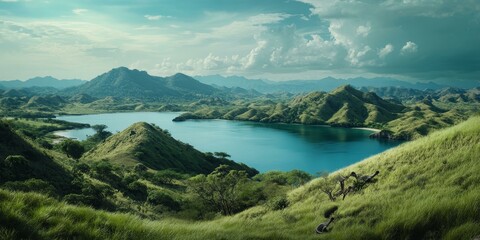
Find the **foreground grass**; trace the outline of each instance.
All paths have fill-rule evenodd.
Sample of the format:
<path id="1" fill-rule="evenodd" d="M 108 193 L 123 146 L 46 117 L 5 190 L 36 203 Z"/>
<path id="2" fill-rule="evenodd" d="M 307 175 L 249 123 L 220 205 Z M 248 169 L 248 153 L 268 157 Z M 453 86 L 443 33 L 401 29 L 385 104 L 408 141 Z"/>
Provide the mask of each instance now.
<path id="1" fill-rule="evenodd" d="M 480 117 L 475 117 L 457 126 L 431 134 L 427 137 L 407 143 L 332 174 L 329 178 L 347 174 L 352 171 L 367 174 L 380 170 L 377 182 L 369 185 L 362 191 L 349 196 L 344 200 L 331 201 L 319 189 L 326 179 L 317 179 L 289 193 L 290 206 L 284 210 L 272 211 L 262 206 L 255 207 L 231 217 L 225 217 L 210 221 L 193 222 L 170 219 L 151 221 L 125 214 L 96 211 L 88 208 L 65 205 L 40 195 L 0 191 L 0 239 L 16 239 L 20 238 L 41 239 L 199 239 L 443 239 L 472 239 L 480 234 L 480 164 Z M 333 215 L 336 219 L 329 233 L 317 236 L 313 230 L 318 224 L 325 221 L 324 212 L 335 206 L 339 208 Z"/>

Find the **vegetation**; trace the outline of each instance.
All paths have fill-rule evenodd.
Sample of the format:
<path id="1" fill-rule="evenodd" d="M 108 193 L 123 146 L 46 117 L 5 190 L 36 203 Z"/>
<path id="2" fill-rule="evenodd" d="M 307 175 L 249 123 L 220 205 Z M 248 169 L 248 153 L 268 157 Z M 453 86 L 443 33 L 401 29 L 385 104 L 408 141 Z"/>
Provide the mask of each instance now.
<path id="1" fill-rule="evenodd" d="M 232 216 L 221 217 L 213 220 L 193 222 L 169 217 L 157 221 L 145 220 L 133 215 L 98 211 L 83 207 L 72 206 L 41 195 L 0 190 L 0 237 L 7 239 L 29 238 L 37 239 L 72 238 L 109 239 L 150 239 L 154 238 L 185 239 L 344 239 L 471 239 L 480 234 L 480 220 L 478 200 L 480 196 L 480 187 L 479 166 L 476 162 L 480 153 L 480 117 L 475 117 L 457 126 L 436 132 L 428 136 L 402 145 L 321 179 L 316 179 L 288 193 L 286 198 L 271 199 L 268 204 L 256 206 Z M 369 174 L 380 170 L 376 181 L 348 196 L 344 200 L 338 199 L 332 201 L 320 190 L 325 180 L 329 180 L 348 175 L 353 171 L 359 174 Z M 335 217 L 328 233 L 318 235 L 313 232 L 318 223 L 325 222 L 327 217 Z M 175 204 L 166 195 L 152 192 L 146 200 L 167 205 Z"/>
<path id="2" fill-rule="evenodd" d="M 169 133 L 156 126 L 141 122 L 133 125 L 121 132 L 110 137 L 88 152 L 84 155 L 83 159 L 87 161 L 97 161 L 102 159 L 106 159 L 117 166 L 121 166 L 132 167 L 140 163 L 151 169 L 158 170 L 174 169 L 179 172 L 192 173 L 209 173 L 222 163 L 231 166 L 236 169 L 247 171 L 249 175 L 256 175 L 257 171 L 242 164 L 239 164 L 227 159 L 228 155 L 221 155 L 223 158 L 218 158 L 211 155 L 202 153 L 196 150 L 190 145 L 180 142 L 171 137 Z"/>
<path id="3" fill-rule="evenodd" d="M 480 117 L 475 117 L 450 129 L 440 130 L 454 125 L 478 111 L 478 89 L 465 90 L 449 89 L 426 91 L 395 89 L 368 89 L 391 99 L 385 100 L 373 93 L 361 92 L 349 86 L 343 86 L 329 93 L 315 92 L 291 98 L 289 94 L 265 95 L 239 88 L 214 88 L 182 74 L 165 78 L 153 77 L 142 71 L 117 68 L 81 86 L 65 90 L 38 88 L 0 90 L 0 115 L 10 117 L 0 122 L 0 239 L 289 239 L 471 239 L 480 235 L 480 207 L 480 183 L 478 159 L 480 152 Z M 375 137 L 398 139 L 417 139 L 349 167 L 313 180 L 311 175 L 301 171 L 259 173 L 246 165 L 235 163 L 226 152 L 201 153 L 189 145 L 173 139 L 167 131 L 146 123 L 137 123 L 114 136 L 102 125 L 92 126 L 96 133 L 83 142 L 68 140 L 60 142 L 51 135 L 52 131 L 86 127 L 90 126 L 51 119 L 56 114 L 119 111 L 181 111 L 190 110 L 175 120 L 214 118 L 266 122 L 278 122 L 355 127 L 372 127 L 382 129 Z M 327 233 L 315 235 L 315 226 L 335 217 Z M 252 100 L 240 99 L 246 96 L 254 96 Z M 391 98 L 391 94 L 405 98 Z"/>
<path id="4" fill-rule="evenodd" d="M 465 119 L 473 111 L 463 111 L 455 109 L 449 111 L 436 107 L 432 102 L 427 100 L 422 103 L 406 106 L 400 104 L 393 101 L 387 101 L 370 92 L 365 93 L 347 85 L 340 87 L 329 93 L 319 92 L 314 92 L 298 97 L 287 103 L 265 102 L 243 103 L 230 107 L 206 107 L 193 112 L 187 112 L 174 119 L 174 121 L 184 121 L 188 119 L 222 119 L 252 121 L 272 123 L 272 122 L 328 125 L 344 127 L 367 127 L 376 128 L 388 131 L 388 134 L 375 135 L 372 137 L 393 139 L 410 140 L 426 135 L 431 131 L 453 125 Z"/>
<path id="5" fill-rule="evenodd" d="M 60 149 L 69 157 L 71 157 L 78 160 L 83 154 L 85 150 L 85 149 L 81 143 L 77 141 L 69 139 L 66 139 L 60 143 Z"/>

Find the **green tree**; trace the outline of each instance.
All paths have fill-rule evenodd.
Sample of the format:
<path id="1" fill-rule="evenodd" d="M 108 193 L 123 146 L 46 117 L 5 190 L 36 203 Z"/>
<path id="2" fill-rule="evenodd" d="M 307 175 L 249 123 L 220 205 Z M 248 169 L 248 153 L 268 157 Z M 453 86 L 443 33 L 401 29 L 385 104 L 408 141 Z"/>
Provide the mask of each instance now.
<path id="1" fill-rule="evenodd" d="M 230 170 L 227 165 L 219 165 L 213 172 L 206 176 L 202 174 L 189 179 L 189 190 L 195 194 L 206 203 L 214 207 L 224 215 L 231 215 L 241 209 L 241 202 L 240 198 L 241 194 L 241 188 L 248 179 L 246 171 Z"/>
<path id="2" fill-rule="evenodd" d="M 155 183 L 162 184 L 172 184 L 174 179 L 185 179 L 185 175 L 177 172 L 173 170 L 169 169 L 165 170 L 163 170 L 156 172 L 153 176 L 153 180 Z"/>
<path id="3" fill-rule="evenodd" d="M 71 157 L 75 159 L 79 159 L 83 154 L 85 150 L 82 144 L 80 144 L 80 142 L 69 139 L 67 139 L 61 143 L 60 148 L 68 157 Z"/>
<path id="4" fill-rule="evenodd" d="M 96 133 L 103 133 L 107 127 L 107 126 L 103 124 L 98 124 L 100 125 L 93 125 L 92 128 L 95 132 L 96 130 Z"/>
<path id="5" fill-rule="evenodd" d="M 108 176 L 112 174 L 113 167 L 109 161 L 107 160 L 103 160 L 96 162 L 92 165 L 92 169 L 98 174 L 100 175 L 104 175 Z"/>
<path id="6" fill-rule="evenodd" d="M 180 204 L 176 201 L 168 194 L 157 190 L 153 190 L 148 192 L 147 202 L 154 205 L 162 205 L 172 210 L 176 211 L 180 210 Z"/>
<path id="7" fill-rule="evenodd" d="M 220 158 L 225 159 L 231 157 L 230 155 L 224 152 L 214 152 L 214 155 Z"/>

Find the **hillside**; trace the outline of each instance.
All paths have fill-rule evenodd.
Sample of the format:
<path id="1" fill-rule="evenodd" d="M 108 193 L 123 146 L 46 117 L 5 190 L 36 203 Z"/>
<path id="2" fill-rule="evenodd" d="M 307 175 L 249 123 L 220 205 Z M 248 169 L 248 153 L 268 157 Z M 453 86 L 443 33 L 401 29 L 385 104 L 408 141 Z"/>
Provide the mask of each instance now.
<path id="1" fill-rule="evenodd" d="M 64 193 L 66 192 L 73 177 L 70 172 L 52 158 L 39 150 L 11 129 L 9 125 L 0 121 L 0 185 L 8 181 L 21 181 L 33 178 L 42 179 L 53 185 L 59 192 Z"/>
<path id="2" fill-rule="evenodd" d="M 480 117 L 474 117 L 468 121 L 390 150 L 334 173 L 327 177 L 316 179 L 305 185 L 290 192 L 288 196 L 289 206 L 282 210 L 274 211 L 264 206 L 255 207 L 231 217 L 224 217 L 213 221 L 195 222 L 167 219 L 160 221 L 142 220 L 135 216 L 124 214 L 111 214 L 86 208 L 69 206 L 39 195 L 13 193 L 6 191 L 0 191 L 0 213 L 5 218 L 0 218 L 0 235 L 12 238 L 21 236 L 39 239 L 64 238 L 119 239 L 271 239 L 472 239 L 480 234 L 480 207 L 477 202 L 480 197 L 480 182 L 478 158 L 480 154 Z M 381 172 L 374 183 L 370 183 L 360 190 L 350 194 L 343 200 L 332 201 L 320 190 L 330 181 L 335 182 L 338 176 L 345 176 L 353 171 L 364 174 L 370 174 L 377 170 Z M 329 232 L 321 235 L 315 234 L 314 229 L 320 223 L 326 221 L 326 211 L 335 218 Z M 351 179 L 346 184 L 352 184 Z"/>
<path id="3" fill-rule="evenodd" d="M 348 85 L 337 88 L 330 93 L 318 92 L 314 92 L 300 96 L 285 104 L 272 102 L 268 103 L 256 103 L 237 106 L 232 109 L 217 109 L 217 112 L 205 109 L 192 113 L 187 113 L 178 117 L 176 120 L 183 120 L 191 118 L 215 118 L 267 122 L 297 123 L 308 124 L 326 124 L 340 126 L 364 126 L 375 124 L 385 123 L 398 117 L 399 113 L 406 108 L 404 106 L 386 101 L 377 96 L 373 93 L 364 93 Z"/>
<path id="4" fill-rule="evenodd" d="M 454 104 L 476 104 L 480 103 L 480 96 L 479 87 L 468 89 L 464 89 L 449 87 L 436 90 L 429 89 L 421 90 L 414 89 L 410 88 L 394 87 L 384 87 L 380 88 L 376 87 L 363 87 L 359 90 L 373 92 L 380 96 L 384 98 L 389 98 L 399 100 L 406 103 L 411 102 L 416 102 L 420 101 L 424 99 L 428 99 L 436 101 L 441 103 Z"/>
<path id="5" fill-rule="evenodd" d="M 125 67 L 119 67 L 101 75 L 80 86 L 66 90 L 65 93 L 70 95 L 81 94 L 87 94 L 94 97 L 105 97 L 109 96 L 118 97 L 126 97 L 140 99 L 150 99 L 150 100 L 170 98 L 183 98 L 197 96 L 210 95 L 218 91 L 209 85 L 203 84 L 192 78 L 182 74 L 178 74 L 165 78 L 153 76 L 144 71 L 135 70 L 131 70 Z"/>
<path id="6" fill-rule="evenodd" d="M 174 121 L 184 121 L 188 119 L 221 119 L 253 121 L 272 123 L 287 123 L 316 124 L 345 127 L 370 127 L 385 130 L 382 134 L 376 134 L 371 137 L 393 139 L 410 140 L 423 136 L 434 130 L 451 126 L 467 118 L 474 111 L 466 111 L 455 109 L 450 110 L 439 108 L 428 98 L 422 102 L 406 106 L 396 101 L 389 101 L 381 98 L 372 92 L 362 92 L 349 85 L 345 85 L 336 89 L 329 93 L 321 92 L 314 92 L 299 96 L 288 102 L 258 101 L 238 104 L 228 107 L 206 107 L 197 111 L 183 114 L 177 117 Z"/>
<path id="7" fill-rule="evenodd" d="M 217 158 L 200 152 L 189 145 L 178 141 L 171 137 L 168 132 L 144 122 L 136 123 L 119 133 L 112 136 L 96 147 L 84 155 L 83 159 L 88 160 L 94 160 L 107 159 L 118 166 L 125 165 L 123 166 L 132 167 L 139 163 L 141 163 L 150 168 L 155 170 L 174 169 L 182 172 L 193 173 L 210 173 L 221 164 L 226 164 L 235 169 L 246 170 L 253 175 L 256 171 L 242 164 L 238 164 L 230 160 Z"/>

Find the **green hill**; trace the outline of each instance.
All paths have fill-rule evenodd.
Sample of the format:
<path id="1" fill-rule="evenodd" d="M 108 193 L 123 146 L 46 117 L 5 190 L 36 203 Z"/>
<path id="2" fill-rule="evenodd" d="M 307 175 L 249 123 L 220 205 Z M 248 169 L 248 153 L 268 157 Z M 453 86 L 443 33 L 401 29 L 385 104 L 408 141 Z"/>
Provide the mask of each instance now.
<path id="1" fill-rule="evenodd" d="M 285 209 L 274 211 L 265 206 L 257 206 L 231 217 L 225 217 L 210 221 L 195 222 L 170 219 L 158 221 L 142 220 L 132 215 L 107 213 L 86 208 L 69 206 L 36 194 L 22 194 L 0 190 L 0 238 L 22 238 L 48 239 L 57 238 L 122 239 L 382 239 L 473 239 L 480 234 L 480 180 L 478 158 L 480 154 L 480 117 L 475 117 L 456 126 L 436 132 L 426 137 L 407 143 L 336 172 L 327 177 L 316 179 L 305 185 L 290 192 L 288 196 L 289 205 Z M 338 199 L 332 202 L 322 190 L 340 176 L 345 176 L 354 171 L 360 174 L 370 174 L 378 170 L 380 172 L 375 181 L 350 194 L 344 200 Z M 326 215 L 333 216 L 335 220 L 327 233 L 315 234 L 314 229 L 319 223 L 327 221 Z M 346 181 L 347 186 L 354 183 L 351 178 Z"/>
<path id="2" fill-rule="evenodd" d="M 397 118 L 399 114 L 406 107 L 383 100 L 373 93 L 364 93 L 347 85 L 338 88 L 330 93 L 318 92 L 313 92 L 296 98 L 286 104 L 265 103 L 244 105 L 233 107 L 235 108 L 219 109 L 218 113 L 202 109 L 193 113 L 189 113 L 179 116 L 176 121 L 194 118 L 217 118 L 252 121 L 269 122 L 297 123 L 306 124 L 326 124 L 340 126 L 367 126 L 373 124 L 382 124 Z"/>
<path id="3" fill-rule="evenodd" d="M 458 110 L 444 110 L 434 105 L 431 99 L 427 99 L 420 103 L 406 106 L 401 104 L 384 100 L 372 92 L 363 92 L 347 85 L 338 88 L 329 93 L 321 92 L 314 92 L 299 96 L 287 103 L 266 103 L 259 101 L 251 103 L 242 103 L 227 107 L 206 107 L 191 113 L 185 113 L 177 117 L 173 121 L 184 121 L 188 119 L 221 119 L 251 121 L 274 123 L 294 123 L 327 125 L 345 127 L 371 127 L 383 130 L 381 134 L 372 135 L 371 137 L 407 140 L 418 138 L 438 129 L 450 126 L 464 120 L 472 113 Z"/>
<path id="4" fill-rule="evenodd" d="M 217 158 L 200 152 L 192 147 L 191 145 L 180 142 L 171 137 L 168 132 L 144 122 L 140 122 L 134 124 L 121 132 L 112 136 L 85 154 L 83 159 L 90 160 L 108 159 L 113 163 L 119 166 L 124 165 L 128 167 L 141 163 L 150 168 L 155 170 L 170 169 L 175 169 L 179 171 L 190 173 L 210 173 L 221 164 L 226 164 L 236 169 L 246 170 L 251 173 L 257 172 L 242 164 L 238 164 L 229 160 Z"/>
<path id="5" fill-rule="evenodd" d="M 0 184 L 10 181 L 21 181 L 33 178 L 44 180 L 51 184 L 61 193 L 65 193 L 70 187 L 70 183 L 73 178 L 70 172 L 52 158 L 36 148 L 30 143 L 16 133 L 5 123 L 0 121 Z"/>
<path id="6" fill-rule="evenodd" d="M 94 97 L 105 97 L 109 96 L 118 97 L 126 97 L 139 99 L 152 100 L 175 98 L 183 98 L 198 95 L 204 96 L 217 92 L 215 88 L 199 82 L 192 78 L 182 74 L 178 74 L 165 78 L 153 76 L 144 71 L 135 70 L 131 70 L 125 67 L 119 67 L 101 75 L 82 85 L 74 88 L 67 89 L 64 93 L 72 95 L 77 94 L 87 94 Z"/>

